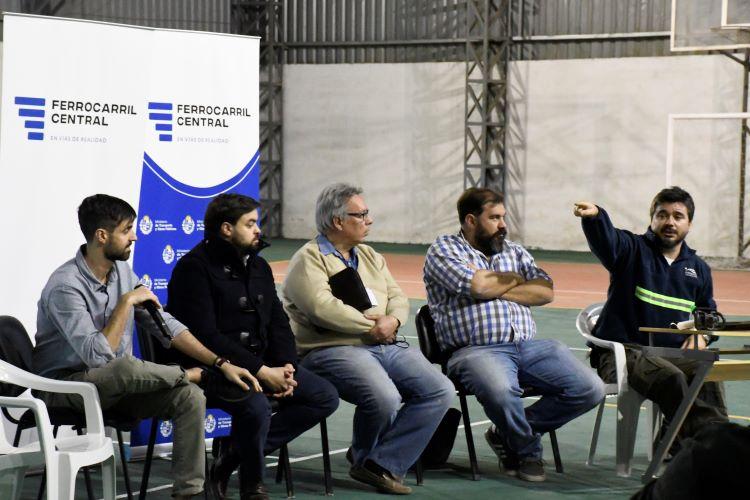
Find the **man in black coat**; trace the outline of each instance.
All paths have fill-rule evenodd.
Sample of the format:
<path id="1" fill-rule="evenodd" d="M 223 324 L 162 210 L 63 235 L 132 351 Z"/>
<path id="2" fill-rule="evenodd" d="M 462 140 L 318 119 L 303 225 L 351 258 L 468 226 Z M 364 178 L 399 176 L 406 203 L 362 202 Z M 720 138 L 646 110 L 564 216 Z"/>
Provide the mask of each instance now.
<path id="1" fill-rule="evenodd" d="M 215 462 L 209 479 L 224 496 L 229 475 L 240 464 L 240 492 L 242 500 L 268 497 L 263 481 L 264 456 L 320 422 L 335 411 L 338 405 L 338 393 L 329 382 L 298 365 L 294 336 L 276 291 L 271 268 L 258 253 L 266 244 L 260 239 L 258 204 L 254 199 L 238 194 L 221 194 L 208 205 L 204 219 L 204 240 L 179 260 L 173 272 L 168 287 L 168 311 L 185 324 L 203 344 L 228 362 L 247 368 L 260 382 L 266 394 L 254 394 L 241 401 L 208 401 L 208 406 L 222 408 L 233 417 L 231 442 Z M 279 400 L 278 410 L 272 415 L 270 399 Z"/>

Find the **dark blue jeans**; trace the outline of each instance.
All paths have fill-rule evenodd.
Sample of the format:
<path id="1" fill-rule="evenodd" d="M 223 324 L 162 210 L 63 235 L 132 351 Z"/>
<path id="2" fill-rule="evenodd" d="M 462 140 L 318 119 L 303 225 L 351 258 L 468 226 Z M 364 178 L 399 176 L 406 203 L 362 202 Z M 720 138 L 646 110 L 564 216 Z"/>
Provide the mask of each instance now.
<path id="1" fill-rule="evenodd" d="M 338 393 L 331 383 L 299 365 L 295 374 L 295 379 L 298 383 L 292 396 L 280 399 L 278 412 L 272 414 L 271 406 L 267 396 L 261 393 L 257 393 L 242 402 L 230 403 L 211 398 L 207 402 L 207 406 L 224 410 L 232 416 L 232 429 L 231 433 L 233 444 L 239 452 L 243 475 L 247 473 L 250 483 L 262 480 L 264 472 L 264 457 L 317 424 L 329 416 L 337 409 L 339 402 Z"/>

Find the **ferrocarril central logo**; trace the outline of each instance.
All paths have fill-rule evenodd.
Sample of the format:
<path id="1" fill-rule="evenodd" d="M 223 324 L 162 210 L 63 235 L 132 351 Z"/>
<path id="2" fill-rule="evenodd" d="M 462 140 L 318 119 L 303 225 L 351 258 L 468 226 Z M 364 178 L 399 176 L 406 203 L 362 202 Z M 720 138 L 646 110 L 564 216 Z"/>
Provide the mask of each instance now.
<path id="1" fill-rule="evenodd" d="M 170 102 L 171 101 L 148 101 L 149 120 L 156 122 L 155 127 L 160 142 L 228 142 L 229 138 L 225 136 L 224 129 L 229 129 L 240 120 L 253 117 L 249 108 L 239 105 L 220 105 L 204 103 L 198 104 Z M 202 134 L 202 137 L 196 137 L 195 134 Z"/>
<path id="2" fill-rule="evenodd" d="M 172 127 L 173 113 L 172 115 L 173 104 L 168 102 L 148 102 L 149 116 L 149 120 L 156 121 L 155 129 L 159 134 L 159 141 L 164 142 L 172 142 Z"/>
<path id="3" fill-rule="evenodd" d="M 106 143 L 110 135 L 107 131 L 111 124 L 115 124 L 120 119 L 128 119 L 138 115 L 133 104 L 122 103 L 100 100 L 89 100 L 77 97 L 69 98 L 16 96 L 13 101 L 18 107 L 18 114 L 24 121 L 24 128 L 28 130 L 27 135 L 28 140 L 57 142 Z"/>
<path id="4" fill-rule="evenodd" d="M 214 127 L 229 128 L 227 120 L 230 117 L 251 117 L 248 108 L 231 106 L 205 105 L 185 104 L 177 104 L 177 126 L 185 126 Z"/>
<path id="5" fill-rule="evenodd" d="M 38 97 L 32 97 L 16 96 L 14 101 L 16 105 L 20 106 L 18 112 L 19 117 L 24 118 L 24 129 L 29 130 L 27 134 L 27 140 L 33 140 L 40 141 L 44 139 L 44 124 L 46 99 Z"/>
<path id="6" fill-rule="evenodd" d="M 89 125 L 105 127 L 109 126 L 108 118 L 112 115 L 137 115 L 133 105 L 93 101 L 86 101 L 63 99 L 51 99 L 51 112 L 50 119 L 52 123 L 74 125 Z"/>

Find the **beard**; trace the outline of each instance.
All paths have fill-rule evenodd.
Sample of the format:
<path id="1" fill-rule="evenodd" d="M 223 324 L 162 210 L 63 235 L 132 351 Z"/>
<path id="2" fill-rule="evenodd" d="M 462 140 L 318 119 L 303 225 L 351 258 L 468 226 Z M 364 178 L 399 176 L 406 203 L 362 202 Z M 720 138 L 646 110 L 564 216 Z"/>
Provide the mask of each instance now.
<path id="1" fill-rule="evenodd" d="M 112 247 L 105 247 L 104 250 L 104 256 L 109 260 L 113 262 L 118 261 L 127 261 L 130 256 L 131 251 L 129 247 L 120 250 L 111 248 Z"/>
<path id="2" fill-rule="evenodd" d="M 258 238 L 249 243 L 245 241 L 241 241 L 233 236 L 230 242 L 237 250 L 241 255 L 249 255 L 257 251 L 259 247 L 260 243 L 260 239 Z"/>
<path id="3" fill-rule="evenodd" d="M 661 235 L 657 234 L 656 239 L 659 247 L 663 250 L 671 250 L 682 242 L 685 238 L 665 239 Z"/>
<path id="4" fill-rule="evenodd" d="M 477 241 L 478 249 L 483 253 L 488 256 L 500 253 L 504 250 L 505 244 L 505 238 L 507 234 L 507 230 L 504 227 L 493 234 L 490 234 L 481 229 L 477 236 Z"/>

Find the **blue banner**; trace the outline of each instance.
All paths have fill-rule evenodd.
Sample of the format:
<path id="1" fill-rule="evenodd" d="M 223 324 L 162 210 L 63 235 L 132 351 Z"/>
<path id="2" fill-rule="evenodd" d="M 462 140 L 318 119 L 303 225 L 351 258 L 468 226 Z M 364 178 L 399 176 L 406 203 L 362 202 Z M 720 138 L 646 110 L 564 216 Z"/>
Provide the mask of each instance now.
<path id="1" fill-rule="evenodd" d="M 148 155 L 144 154 L 138 211 L 137 232 L 138 240 L 134 257 L 134 271 L 140 277 L 141 283 L 151 289 L 165 306 L 168 302 L 167 285 L 175 264 L 179 259 L 202 240 L 204 227 L 203 218 L 207 204 L 216 196 L 226 192 L 239 193 L 259 199 L 259 155 L 257 151 L 247 164 L 235 175 L 220 184 L 210 187 L 196 187 L 185 184 L 172 177 Z M 205 422 L 206 439 L 228 435 L 231 429 L 231 417 L 219 409 L 208 409 Z M 147 445 L 151 420 L 144 420 L 131 434 L 131 446 Z M 160 421 L 157 443 L 163 443 L 172 441 L 172 425 L 170 421 Z M 140 350 L 134 338 L 134 355 L 140 357 Z"/>

